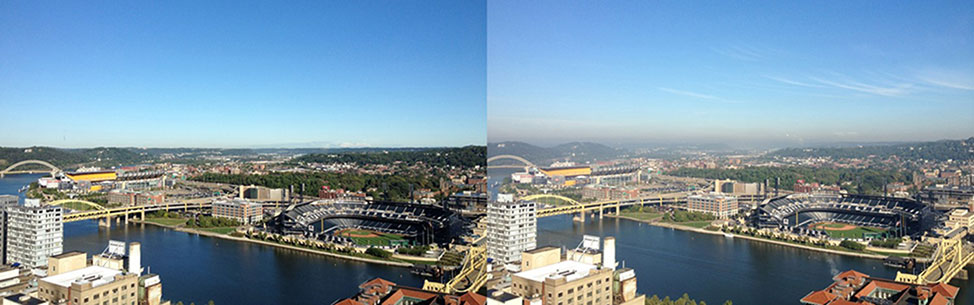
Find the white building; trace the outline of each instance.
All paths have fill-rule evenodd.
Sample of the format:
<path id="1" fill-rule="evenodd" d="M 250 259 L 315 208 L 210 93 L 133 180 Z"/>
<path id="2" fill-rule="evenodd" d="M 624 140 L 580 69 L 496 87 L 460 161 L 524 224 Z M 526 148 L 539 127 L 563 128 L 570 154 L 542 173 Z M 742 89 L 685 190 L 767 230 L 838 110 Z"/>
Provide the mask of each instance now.
<path id="1" fill-rule="evenodd" d="M 488 257 L 507 263 L 520 260 L 521 252 L 536 248 L 536 203 L 528 201 L 519 202 L 496 202 L 488 203 L 487 212 L 487 251 Z"/>
<path id="2" fill-rule="evenodd" d="M 3 217 L 2 228 L 4 229 L 3 242 L 4 263 L 18 263 L 32 267 L 45 266 L 50 256 L 62 254 L 63 231 L 62 214 L 62 207 L 52 206 L 40 206 L 37 201 L 26 200 L 24 205 L 16 205 L 6 206 L 3 210 Z"/>

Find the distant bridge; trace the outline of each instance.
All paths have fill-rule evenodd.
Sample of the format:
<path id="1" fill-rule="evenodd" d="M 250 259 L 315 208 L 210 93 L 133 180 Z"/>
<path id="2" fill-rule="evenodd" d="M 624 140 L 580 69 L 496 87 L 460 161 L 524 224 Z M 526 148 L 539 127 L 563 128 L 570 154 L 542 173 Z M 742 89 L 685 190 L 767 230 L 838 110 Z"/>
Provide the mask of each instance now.
<path id="1" fill-rule="evenodd" d="M 0 171 L 0 178 L 2 178 L 7 174 L 33 173 L 46 172 L 50 172 L 52 176 L 59 172 L 63 171 L 52 164 L 45 161 L 39 160 L 22 160 L 24 161 L 17 162 L 11 165 L 2 171 Z M 40 165 L 44 166 L 50 169 L 50 171 L 32 170 L 21 170 L 15 171 L 14 169 L 24 165 L 31 165 L 29 164 Z"/>
<path id="2" fill-rule="evenodd" d="M 487 159 L 488 168 L 523 168 L 536 167 L 536 165 L 526 159 L 519 156 L 513 155 L 497 155 Z M 502 160 L 500 159 L 505 159 L 514 160 L 524 164 L 523 166 L 513 165 L 489 165 L 490 162 L 497 160 Z"/>
<path id="3" fill-rule="evenodd" d="M 539 218 L 553 216 L 568 214 L 581 213 L 584 218 L 584 212 L 591 211 L 597 211 L 602 215 L 608 209 L 615 209 L 615 214 L 618 215 L 622 207 L 634 206 L 637 205 L 641 206 L 646 204 L 655 205 L 685 203 L 689 192 L 679 192 L 677 193 L 668 193 L 651 196 L 636 198 L 584 203 L 580 203 L 571 199 L 562 196 L 545 194 L 522 197 L 521 200 L 528 200 L 548 197 L 549 198 L 557 198 L 574 204 L 543 209 L 539 209 L 536 216 Z"/>
<path id="4" fill-rule="evenodd" d="M 106 210 L 106 208 L 99 204 L 92 202 L 83 200 L 73 199 L 61 199 L 63 200 L 58 200 L 46 203 L 48 204 L 46 205 L 58 205 L 58 206 L 62 205 L 66 203 L 80 203 L 93 208 L 96 210 Z"/>

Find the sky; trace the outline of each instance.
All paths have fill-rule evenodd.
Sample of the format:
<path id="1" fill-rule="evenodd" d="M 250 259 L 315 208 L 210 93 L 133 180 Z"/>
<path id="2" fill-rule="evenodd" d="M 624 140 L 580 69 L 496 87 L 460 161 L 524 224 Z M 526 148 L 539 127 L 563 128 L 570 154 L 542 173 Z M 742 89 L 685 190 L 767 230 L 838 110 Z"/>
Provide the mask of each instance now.
<path id="1" fill-rule="evenodd" d="M 273 1 L 0 1 L 0 112 L 0 146 L 94 147 L 99 146 L 170 147 L 398 147 L 484 145 L 486 136 L 486 4 L 481 1 L 289 1 L 286 6 Z"/>
<path id="2" fill-rule="evenodd" d="M 787 146 L 837 142 L 918 141 L 974 137 L 974 1 L 593 1 L 488 1 L 487 56 L 488 141 L 524 141 L 537 144 L 588 141 L 614 144 L 666 142 L 683 143 L 776 143 Z"/>

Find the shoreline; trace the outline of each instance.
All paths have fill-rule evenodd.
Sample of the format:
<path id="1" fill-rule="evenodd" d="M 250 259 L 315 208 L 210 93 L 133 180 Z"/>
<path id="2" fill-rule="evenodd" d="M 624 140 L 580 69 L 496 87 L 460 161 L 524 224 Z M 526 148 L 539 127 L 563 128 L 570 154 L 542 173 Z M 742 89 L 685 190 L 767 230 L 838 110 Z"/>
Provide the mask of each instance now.
<path id="1" fill-rule="evenodd" d="M 161 224 L 147 221 L 137 220 L 130 220 L 130 222 L 141 224 L 146 224 L 166 228 L 185 233 L 205 236 L 235 241 L 252 243 L 262 245 L 286 249 L 299 251 L 307 253 L 327 256 L 335 258 L 396 267 L 411 268 L 415 264 L 404 262 L 396 262 L 379 260 L 353 256 L 349 256 L 318 250 L 311 249 L 290 245 L 286 245 L 267 241 L 251 239 L 243 237 L 235 237 L 230 235 L 180 227 Z"/>
<path id="2" fill-rule="evenodd" d="M 739 238 L 754 241 L 761 242 L 790 247 L 833 254 L 880 260 L 884 260 L 887 256 L 876 254 L 850 252 L 797 244 L 782 241 L 772 240 L 756 237 L 731 233 L 726 233 L 731 235 L 735 238 Z M 724 236 L 725 232 L 717 231 L 711 231 L 670 223 L 658 222 L 654 222 L 626 216 L 616 215 L 606 215 L 609 217 L 620 219 L 624 219 L 659 227 L 712 235 Z"/>

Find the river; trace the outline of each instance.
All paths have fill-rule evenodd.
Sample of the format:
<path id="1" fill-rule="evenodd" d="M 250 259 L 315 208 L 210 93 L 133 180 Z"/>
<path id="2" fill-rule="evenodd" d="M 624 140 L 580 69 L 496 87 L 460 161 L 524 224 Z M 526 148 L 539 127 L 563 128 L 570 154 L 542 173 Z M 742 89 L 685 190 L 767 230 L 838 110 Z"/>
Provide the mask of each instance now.
<path id="1" fill-rule="evenodd" d="M 568 215 L 540 219 L 538 244 L 572 247 L 578 244 L 583 234 L 617 237 L 617 259 L 637 271 L 639 289 L 643 294 L 676 297 L 686 293 L 709 304 L 720 304 L 728 298 L 736 304 L 798 304 L 798 299 L 813 289 L 822 289 L 830 283 L 832 275 L 851 268 L 877 277 L 895 277 L 895 270 L 882 265 L 881 261 L 836 255 L 763 243 L 656 227 L 633 221 L 606 218 L 602 220 L 589 219 L 585 224 L 573 223 Z M 354 294 L 359 283 L 374 277 L 382 277 L 404 285 L 421 287 L 422 279 L 409 273 L 407 269 L 354 262 L 266 246 L 207 237 L 151 226 L 133 225 L 126 227 L 117 225 L 109 230 L 99 228 L 93 220 L 65 224 L 64 249 L 100 253 L 111 239 L 142 242 L 143 246 L 143 265 L 162 276 L 164 297 L 172 300 L 202 304 L 211 299 L 220 304 L 329 304 L 334 300 Z M 36 179 L 40 175 L 10 175 L 0 181 L 0 194 L 14 194 L 19 187 Z M 962 287 L 957 304 L 967 304 L 974 286 L 971 281 L 954 280 L 951 284 Z"/>

